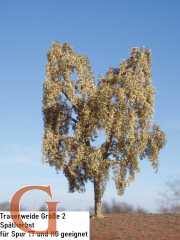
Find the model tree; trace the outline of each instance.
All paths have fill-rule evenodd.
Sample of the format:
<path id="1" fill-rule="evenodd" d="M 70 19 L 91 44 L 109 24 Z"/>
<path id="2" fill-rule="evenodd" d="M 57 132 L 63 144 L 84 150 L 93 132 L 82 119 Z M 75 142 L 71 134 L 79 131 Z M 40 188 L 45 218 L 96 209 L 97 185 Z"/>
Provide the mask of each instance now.
<path id="1" fill-rule="evenodd" d="M 101 199 L 104 195 L 106 184 L 109 179 L 109 168 L 112 167 L 117 191 L 119 196 L 123 195 L 126 187 L 136 180 L 134 173 L 140 172 L 139 163 L 137 157 L 139 156 L 141 160 L 146 157 L 152 162 L 152 166 L 158 170 L 158 156 L 161 149 L 165 146 L 166 142 L 165 134 L 156 124 L 152 125 L 154 98 L 155 89 L 151 85 L 151 51 L 144 47 L 139 52 L 138 48 L 131 48 L 130 58 L 126 61 L 122 60 L 118 69 L 110 68 L 105 78 L 100 75 L 97 88 L 94 79 L 95 77 L 92 70 L 89 59 L 83 55 L 78 55 L 67 42 L 61 45 L 56 41 L 52 43 L 51 48 L 47 55 L 48 61 L 46 68 L 46 79 L 44 85 L 43 105 L 44 123 L 45 131 L 43 135 L 42 162 L 56 167 L 57 172 L 63 168 L 63 172 L 67 178 L 69 183 L 69 192 L 73 193 L 76 189 L 79 192 L 84 192 L 85 183 L 88 179 L 94 184 L 95 204 L 95 217 L 100 218 L 104 217 L 101 210 Z M 102 130 L 107 137 L 105 142 L 99 147 L 91 146 L 90 141 L 94 141 L 97 137 L 97 130 Z M 75 69 L 78 79 L 77 84 L 69 78 Z M 70 123 L 74 132 L 73 136 L 68 136 Z M 77 120 L 72 117 L 72 110 L 77 114 Z M 129 169 L 130 175 L 126 182 L 127 169 Z M 67 100 L 71 101 L 72 107 L 68 106 Z M 116 160 L 108 159 L 112 155 Z M 62 93 L 66 98 L 63 102 Z M 152 127 L 153 131 L 147 131 Z M 111 101 L 113 97 L 116 101 Z"/>

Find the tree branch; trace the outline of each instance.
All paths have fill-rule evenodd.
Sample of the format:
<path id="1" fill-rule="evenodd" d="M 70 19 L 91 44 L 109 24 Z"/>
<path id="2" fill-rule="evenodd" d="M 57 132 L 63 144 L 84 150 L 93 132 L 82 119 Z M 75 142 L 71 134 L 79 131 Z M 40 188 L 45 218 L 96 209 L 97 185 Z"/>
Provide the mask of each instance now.
<path id="1" fill-rule="evenodd" d="M 66 97 L 71 103 L 73 108 L 76 109 L 76 110 L 79 114 L 79 108 L 78 108 L 74 105 L 73 105 L 71 101 L 65 92 L 64 88 L 63 91 L 63 93 Z"/>
<path id="2" fill-rule="evenodd" d="M 77 122 L 77 120 L 76 120 L 70 116 L 71 120 L 75 122 L 76 124 Z"/>

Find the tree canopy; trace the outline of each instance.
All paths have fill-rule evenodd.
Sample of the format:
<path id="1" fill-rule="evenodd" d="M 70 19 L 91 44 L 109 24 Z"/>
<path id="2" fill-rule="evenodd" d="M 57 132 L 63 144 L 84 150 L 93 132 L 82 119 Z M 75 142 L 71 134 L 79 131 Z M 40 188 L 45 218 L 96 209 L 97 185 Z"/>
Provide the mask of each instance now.
<path id="1" fill-rule="evenodd" d="M 127 61 L 121 60 L 119 68 L 109 68 L 105 77 L 100 75 L 97 88 L 94 79 L 95 77 L 92 70 L 89 59 L 82 54 L 78 55 L 66 41 L 62 46 L 56 41 L 52 43 L 51 48 L 47 55 L 48 61 L 46 67 L 46 79 L 43 85 L 44 90 L 43 101 L 44 126 L 45 130 L 43 137 L 42 162 L 56 167 L 57 172 L 63 168 L 63 172 L 69 181 L 69 192 L 84 192 L 85 188 L 84 184 L 89 180 L 94 183 L 95 203 L 95 212 L 97 217 L 102 217 L 101 208 L 101 199 L 104 195 L 106 184 L 109 179 L 109 168 L 112 167 L 117 191 L 119 196 L 123 195 L 126 187 L 136 180 L 134 173 L 140 172 L 138 157 L 142 160 L 147 157 L 152 163 L 153 168 L 159 170 L 158 163 L 158 155 L 166 143 L 165 133 L 161 130 L 159 126 L 152 122 L 154 110 L 154 94 L 157 93 L 151 84 L 151 50 L 144 47 L 140 50 L 135 47 L 131 49 L 130 57 Z M 102 131 L 107 137 L 105 143 L 96 147 L 90 145 L 90 140 L 93 141 L 98 137 L 97 130 Z M 78 82 L 76 83 L 68 77 L 76 70 Z M 68 136 L 70 123 L 74 132 L 73 136 Z M 72 110 L 77 114 L 77 120 L 72 117 Z M 127 169 L 129 169 L 130 175 L 126 182 Z M 72 107 L 68 106 L 67 100 L 71 101 Z M 111 160 L 109 156 L 113 156 L 116 160 Z M 63 102 L 62 93 L 66 98 Z M 111 101 L 113 97 L 116 101 Z"/>

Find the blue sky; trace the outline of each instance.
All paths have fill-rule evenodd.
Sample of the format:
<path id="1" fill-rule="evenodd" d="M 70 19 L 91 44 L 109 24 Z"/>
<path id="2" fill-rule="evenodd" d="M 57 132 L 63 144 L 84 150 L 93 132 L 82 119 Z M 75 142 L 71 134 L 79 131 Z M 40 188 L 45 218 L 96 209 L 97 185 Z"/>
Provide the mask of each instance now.
<path id="1" fill-rule="evenodd" d="M 124 196 L 118 196 L 113 177 L 112 169 L 110 172 L 111 178 L 107 184 L 105 194 L 102 201 L 111 204 L 112 197 L 118 203 L 124 202 L 131 205 L 136 209 L 138 205 L 149 212 L 156 213 L 159 206 L 155 198 L 162 199 L 159 194 L 160 192 L 172 195 L 166 186 L 164 182 L 173 182 L 178 179 L 180 172 L 180 142 L 179 138 L 180 130 L 180 109 L 179 104 L 180 100 L 179 61 L 180 49 L 179 45 L 180 35 L 178 29 L 180 22 L 180 1 L 113 1 L 94 1 L 72 0 L 62 1 L 48 0 L 14 1 L 10 0 L 0 2 L 0 30 L 1 34 L 0 43 L 0 110 L 1 114 L 0 125 L 0 162 L 1 166 L 0 181 L 0 203 L 11 200 L 13 194 L 22 187 L 33 185 L 51 186 L 52 199 L 44 192 L 36 190 L 31 191 L 22 196 L 20 205 L 34 211 L 35 206 L 40 207 L 44 201 L 60 201 L 58 207 L 64 208 L 68 211 L 78 210 L 87 211 L 90 207 L 94 207 L 94 186 L 90 181 L 86 185 L 86 192 L 81 194 L 77 192 L 68 194 L 68 182 L 62 171 L 57 174 L 55 168 L 41 163 L 41 152 L 44 124 L 42 110 L 43 84 L 45 80 L 45 67 L 47 63 L 47 53 L 50 49 L 52 42 L 56 40 L 61 44 L 68 42 L 77 53 L 89 57 L 97 84 L 100 72 L 104 77 L 109 67 L 119 67 L 121 59 L 128 59 L 131 47 L 148 47 L 152 52 L 152 84 L 159 94 L 155 94 L 154 116 L 153 121 L 166 133 L 167 143 L 164 149 L 159 153 L 159 160 L 160 168 L 157 174 L 147 159 L 139 160 L 141 172 L 136 175 L 136 181 L 126 188 Z M 104 142 L 106 137 L 103 133 L 92 145 L 97 146 Z M 69 78 L 76 81 L 78 77 L 74 74 Z M 69 135 L 74 134 L 71 129 Z M 130 176 L 128 172 L 126 179 Z"/>

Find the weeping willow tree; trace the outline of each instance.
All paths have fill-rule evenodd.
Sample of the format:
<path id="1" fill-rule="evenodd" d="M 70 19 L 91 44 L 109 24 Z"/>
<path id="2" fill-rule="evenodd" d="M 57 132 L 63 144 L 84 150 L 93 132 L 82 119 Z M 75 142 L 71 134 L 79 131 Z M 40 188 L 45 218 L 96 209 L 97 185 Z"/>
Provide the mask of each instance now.
<path id="1" fill-rule="evenodd" d="M 67 177 L 69 184 L 69 192 L 73 193 L 76 189 L 79 193 L 85 192 L 85 187 L 84 183 L 89 180 L 94 184 L 95 206 L 95 218 L 103 218 L 101 207 L 101 199 L 104 195 L 106 184 L 109 179 L 109 168 L 112 167 L 117 191 L 119 196 L 123 195 L 126 187 L 135 181 L 135 174 L 140 172 L 138 157 L 142 160 L 147 157 L 152 163 L 153 168 L 159 170 L 158 163 L 158 156 L 160 151 L 166 144 L 166 134 L 155 124 L 152 126 L 154 99 L 155 90 L 151 85 L 151 51 L 144 47 L 139 52 L 139 48 L 131 48 L 130 57 L 127 61 L 121 60 L 119 68 L 109 68 L 105 78 L 100 73 L 97 89 L 94 79 L 95 77 L 92 70 L 89 59 L 82 54 L 78 55 L 67 42 L 61 45 L 56 41 L 52 43 L 50 50 L 47 54 L 48 61 L 46 67 L 46 79 L 43 85 L 44 94 L 43 99 L 44 128 L 42 154 L 42 163 L 49 163 L 50 166 L 55 166 L 57 172 L 63 168 L 63 173 Z M 107 137 L 101 147 L 97 147 L 91 146 L 90 141 L 94 141 L 98 137 L 97 130 L 102 131 Z M 77 82 L 69 79 L 70 75 L 76 70 L 77 78 Z M 68 135 L 70 123 L 74 132 L 73 136 Z M 77 114 L 77 120 L 72 117 L 72 110 Z M 131 174 L 126 182 L 127 168 Z M 71 101 L 72 107 L 68 106 L 67 100 Z M 111 155 L 116 159 L 114 160 L 108 159 Z M 65 97 L 65 100 L 62 99 L 62 93 Z"/>

